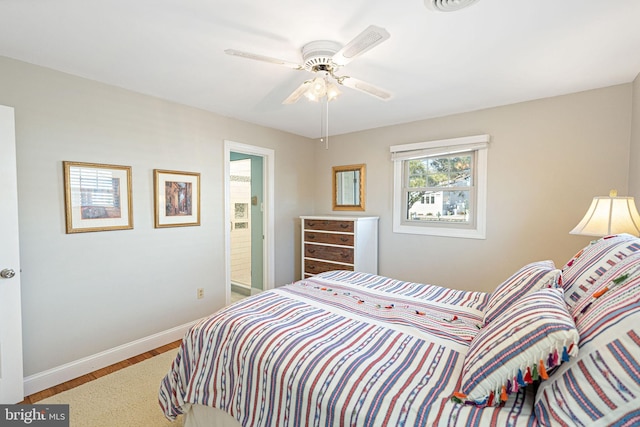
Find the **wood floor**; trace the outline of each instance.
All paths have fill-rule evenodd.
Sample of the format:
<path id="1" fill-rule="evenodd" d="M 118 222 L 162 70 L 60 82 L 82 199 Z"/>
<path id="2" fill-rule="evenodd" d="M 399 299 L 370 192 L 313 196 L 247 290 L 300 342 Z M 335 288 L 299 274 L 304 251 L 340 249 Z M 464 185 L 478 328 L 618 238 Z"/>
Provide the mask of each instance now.
<path id="1" fill-rule="evenodd" d="M 47 389 L 26 397 L 21 403 L 26 404 L 32 404 L 41 400 L 91 381 L 101 377 L 163 353 L 174 349 L 180 346 L 181 340 L 176 341 L 123 361 L 106 367 L 101 369 Z"/>

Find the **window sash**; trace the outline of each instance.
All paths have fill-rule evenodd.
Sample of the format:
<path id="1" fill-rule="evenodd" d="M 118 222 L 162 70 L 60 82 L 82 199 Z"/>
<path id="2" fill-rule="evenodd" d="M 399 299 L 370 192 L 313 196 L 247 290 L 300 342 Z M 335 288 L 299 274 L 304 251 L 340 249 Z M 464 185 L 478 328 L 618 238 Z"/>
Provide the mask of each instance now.
<path id="1" fill-rule="evenodd" d="M 391 146 L 390 150 L 394 164 L 393 231 L 398 233 L 421 234 L 449 237 L 482 239 L 486 239 L 486 208 L 487 186 L 487 153 L 490 139 L 490 135 L 478 135 L 474 136 L 435 141 Z M 405 177 L 409 175 L 405 171 L 405 161 L 418 158 L 440 156 L 459 153 L 465 151 L 474 151 L 473 167 L 475 179 L 472 179 L 471 186 L 463 188 L 463 191 L 470 191 L 469 196 L 473 207 L 470 213 L 468 224 L 430 221 L 419 224 L 415 221 L 407 220 L 407 203 L 409 191 L 419 187 L 408 187 Z M 455 187 L 437 187 L 437 191 L 455 191 Z M 427 187 L 429 191 L 434 187 Z"/>
<path id="2" fill-rule="evenodd" d="M 453 154 L 463 153 L 471 156 L 471 163 L 470 167 L 471 171 L 470 185 L 466 186 L 449 186 L 437 187 L 431 186 L 415 187 L 409 186 L 410 176 L 410 161 L 415 159 L 401 160 L 403 167 L 403 185 L 402 190 L 403 194 L 402 215 L 401 223 L 419 227 L 444 227 L 467 228 L 475 227 L 475 222 L 477 206 L 476 189 L 476 173 L 477 175 L 476 152 L 473 150 L 457 151 L 454 153 L 448 153 L 445 155 L 433 155 L 420 158 L 425 159 L 437 157 L 449 157 Z M 438 221 L 410 219 L 409 196 L 411 192 L 439 193 L 437 192 L 468 192 L 469 210 L 467 219 L 464 221 L 450 221 L 444 220 Z M 443 207 L 439 205 L 439 210 Z M 428 195 L 426 193 L 423 197 Z"/>
<path id="3" fill-rule="evenodd" d="M 475 186 L 476 178 L 476 151 L 472 150 L 467 150 L 463 151 L 457 151 L 454 153 L 450 153 L 443 155 L 435 155 L 402 160 L 403 168 L 403 185 L 404 189 L 418 189 L 428 191 L 445 191 L 445 189 L 450 189 L 454 188 L 458 189 L 468 189 Z M 451 157 L 451 154 L 468 154 L 471 158 L 470 166 L 471 174 L 469 185 L 463 186 L 434 186 L 412 187 L 410 185 L 410 160 L 438 158 L 446 158 Z"/>

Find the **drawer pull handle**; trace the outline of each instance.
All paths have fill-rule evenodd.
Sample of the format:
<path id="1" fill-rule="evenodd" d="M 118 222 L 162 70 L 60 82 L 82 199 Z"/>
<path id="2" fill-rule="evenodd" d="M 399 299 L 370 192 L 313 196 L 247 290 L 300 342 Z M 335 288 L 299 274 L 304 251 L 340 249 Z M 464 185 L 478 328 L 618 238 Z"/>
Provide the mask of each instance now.
<path id="1" fill-rule="evenodd" d="M 316 224 L 313 222 L 308 222 L 309 227 L 310 226 L 314 226 Z"/>
<path id="2" fill-rule="evenodd" d="M 349 239 L 345 237 L 341 237 L 340 240 L 343 242 L 347 242 Z"/>
<path id="3" fill-rule="evenodd" d="M 314 270 L 315 268 L 315 266 L 311 265 L 312 266 L 308 266 L 309 271 L 310 270 Z"/>
<path id="4" fill-rule="evenodd" d="M 340 224 L 340 227 L 344 229 L 349 227 L 349 225 L 347 224 Z"/>
<path id="5" fill-rule="evenodd" d="M 316 237 L 316 235 L 314 234 L 308 234 L 308 238 L 311 239 L 315 239 Z"/>
<path id="6" fill-rule="evenodd" d="M 312 254 L 314 254 L 316 252 L 315 249 L 308 249 L 308 252 Z"/>

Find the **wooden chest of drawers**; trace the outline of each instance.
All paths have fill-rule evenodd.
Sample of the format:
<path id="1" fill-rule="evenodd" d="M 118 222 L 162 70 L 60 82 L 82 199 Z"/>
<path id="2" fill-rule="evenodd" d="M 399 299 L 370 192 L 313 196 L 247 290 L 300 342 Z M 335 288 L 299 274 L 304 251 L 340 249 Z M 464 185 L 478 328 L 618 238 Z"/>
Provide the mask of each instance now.
<path id="1" fill-rule="evenodd" d="M 302 216 L 302 277 L 309 277 L 322 272 L 334 270 L 343 270 L 358 271 L 377 274 L 378 242 L 378 217 L 372 217 Z"/>

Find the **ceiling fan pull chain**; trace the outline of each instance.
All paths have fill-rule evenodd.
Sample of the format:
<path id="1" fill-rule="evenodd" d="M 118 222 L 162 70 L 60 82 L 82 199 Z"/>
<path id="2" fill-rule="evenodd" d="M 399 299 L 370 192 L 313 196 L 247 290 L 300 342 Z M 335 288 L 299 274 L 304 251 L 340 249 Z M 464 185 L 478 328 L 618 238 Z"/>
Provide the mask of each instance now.
<path id="1" fill-rule="evenodd" d="M 329 116 L 329 101 L 327 97 L 323 97 L 321 101 L 323 105 L 322 104 L 321 123 L 321 137 L 320 141 L 325 143 L 325 149 L 328 149 L 329 137 L 329 128 L 328 124 Z"/>
<path id="2" fill-rule="evenodd" d="M 326 108 L 325 112 L 326 118 L 325 117 L 326 134 L 325 149 L 329 150 L 328 149 L 329 141 L 329 99 L 325 97 L 325 108 Z"/>

